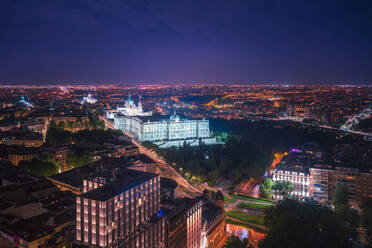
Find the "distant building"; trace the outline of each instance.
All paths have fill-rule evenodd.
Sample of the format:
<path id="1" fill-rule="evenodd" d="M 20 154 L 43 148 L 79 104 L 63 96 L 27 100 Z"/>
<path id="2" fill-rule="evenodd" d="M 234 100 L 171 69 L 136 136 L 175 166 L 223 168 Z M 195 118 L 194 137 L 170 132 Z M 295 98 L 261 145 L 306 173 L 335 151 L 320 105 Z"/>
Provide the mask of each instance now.
<path id="1" fill-rule="evenodd" d="M 0 211 L 0 247 L 17 247 L 28 248 L 59 247 L 70 246 L 74 232 L 73 228 L 74 224 L 75 207 L 74 203 L 73 196 L 70 192 L 62 192 L 49 182 L 39 178 L 26 184 L 18 185 L 13 185 L 2 188 L 0 195 L 1 202 Z"/>
<path id="2" fill-rule="evenodd" d="M 152 114 L 152 112 L 144 112 L 143 109 L 141 101 L 141 98 L 139 101 L 138 105 L 135 104 L 130 94 L 130 92 L 128 98 L 125 102 L 124 106 L 117 106 L 117 110 L 116 108 L 117 113 L 124 115 L 131 116 L 151 116 Z"/>
<path id="3" fill-rule="evenodd" d="M 21 147 L 18 149 L 17 150 L 14 146 L 13 149 L 9 150 L 8 153 L 8 159 L 13 165 L 17 165 L 22 161 L 29 161 L 33 159 L 33 158 L 37 158 L 39 154 L 39 150 L 30 148 Z"/>
<path id="4" fill-rule="evenodd" d="M 207 145 L 222 144 L 224 143 L 210 136 L 209 121 L 202 119 L 192 119 L 182 118 L 175 114 L 168 116 L 130 116 L 119 114 L 115 116 L 114 121 L 116 128 L 123 130 L 127 132 L 140 142 L 147 141 L 151 142 L 162 148 L 165 148 L 173 146 L 177 147 L 182 146 L 186 143 L 192 146 L 197 146 L 203 143 Z"/>
<path id="5" fill-rule="evenodd" d="M 97 101 L 97 99 L 93 98 L 91 94 L 89 93 L 86 97 L 85 95 L 81 101 L 81 104 L 89 103 L 90 104 L 95 104 Z"/>
<path id="6" fill-rule="evenodd" d="M 3 138 L 1 142 L 6 145 L 13 146 L 13 145 L 17 146 L 34 147 L 40 147 L 44 143 L 44 139 L 42 134 L 40 133 L 26 132 L 13 132 L 15 133 L 10 133 L 10 134 Z"/>
<path id="7" fill-rule="evenodd" d="M 33 104 L 28 101 L 25 100 L 24 96 L 21 96 L 21 101 L 20 99 L 19 103 L 27 107 L 31 107 L 32 109 L 33 105 Z"/>
<path id="8" fill-rule="evenodd" d="M 346 184 L 348 191 L 348 195 L 349 201 L 353 204 L 361 204 L 365 199 L 372 198 L 372 171 L 366 172 L 361 172 L 357 169 L 341 167 L 326 165 L 321 165 L 317 164 L 312 168 L 309 169 L 310 173 L 310 196 L 316 200 L 322 203 L 332 202 L 334 195 L 337 183 L 340 182 Z"/>
<path id="9" fill-rule="evenodd" d="M 68 154 L 71 150 L 66 147 L 62 146 L 63 147 L 48 147 L 44 148 L 44 151 L 47 152 L 51 153 L 55 158 L 58 161 L 60 161 L 58 172 L 60 173 L 68 170 L 67 165 L 67 160 L 66 162 L 67 156 Z"/>

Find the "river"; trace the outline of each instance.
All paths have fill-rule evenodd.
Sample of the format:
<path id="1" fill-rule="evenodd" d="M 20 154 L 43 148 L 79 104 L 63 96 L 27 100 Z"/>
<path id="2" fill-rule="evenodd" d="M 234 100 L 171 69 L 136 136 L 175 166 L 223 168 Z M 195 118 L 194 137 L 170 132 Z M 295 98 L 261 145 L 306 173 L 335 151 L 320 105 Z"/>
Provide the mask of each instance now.
<path id="1" fill-rule="evenodd" d="M 250 245 L 251 244 L 254 248 L 258 247 L 258 243 L 264 238 L 265 234 L 246 227 L 238 226 L 240 225 L 230 224 L 226 224 L 227 232 L 228 235 L 231 235 L 239 237 L 240 240 L 248 239 Z"/>

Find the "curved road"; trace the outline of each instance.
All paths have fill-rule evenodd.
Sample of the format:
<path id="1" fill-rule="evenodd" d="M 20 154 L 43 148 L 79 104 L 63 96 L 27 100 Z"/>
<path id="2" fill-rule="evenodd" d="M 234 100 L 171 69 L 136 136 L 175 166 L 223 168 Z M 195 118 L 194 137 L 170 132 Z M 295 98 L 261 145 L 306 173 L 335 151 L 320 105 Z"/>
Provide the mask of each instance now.
<path id="1" fill-rule="evenodd" d="M 180 196 L 195 197 L 201 195 L 201 190 L 192 185 L 184 178 L 170 165 L 162 158 L 158 156 L 155 152 L 145 147 L 140 143 L 135 140 L 130 134 L 122 130 L 124 134 L 128 136 L 132 139 L 132 143 L 139 147 L 139 152 L 146 155 L 155 161 L 156 161 L 158 166 L 157 171 L 162 177 L 166 177 L 175 180 L 178 184 L 178 192 Z M 116 129 L 113 123 L 100 115 L 101 120 L 105 121 L 106 126 L 113 129 Z"/>

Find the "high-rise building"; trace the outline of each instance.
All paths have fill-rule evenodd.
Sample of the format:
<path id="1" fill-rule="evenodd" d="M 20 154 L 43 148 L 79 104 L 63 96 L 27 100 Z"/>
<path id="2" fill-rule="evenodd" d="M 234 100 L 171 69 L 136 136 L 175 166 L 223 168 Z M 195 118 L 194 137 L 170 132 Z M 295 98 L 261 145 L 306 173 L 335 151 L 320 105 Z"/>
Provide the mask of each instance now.
<path id="1" fill-rule="evenodd" d="M 95 175 L 85 178 L 83 183 L 85 193 L 76 197 L 76 240 L 91 247 L 122 247 L 126 248 L 143 247 L 154 248 L 159 247 L 165 247 L 165 220 L 160 207 L 160 177 L 155 174 L 125 169 L 127 170 L 113 170 L 111 175 Z"/>

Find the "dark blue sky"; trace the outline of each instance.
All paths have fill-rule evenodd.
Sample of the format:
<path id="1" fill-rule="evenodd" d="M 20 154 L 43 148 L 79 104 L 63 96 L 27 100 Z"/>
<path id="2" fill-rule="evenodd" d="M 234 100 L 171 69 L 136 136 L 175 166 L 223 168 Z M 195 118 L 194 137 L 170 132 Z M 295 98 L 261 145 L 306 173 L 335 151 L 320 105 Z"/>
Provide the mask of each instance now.
<path id="1" fill-rule="evenodd" d="M 0 0 L 0 83 L 32 83 L 53 82 L 66 83 L 70 82 L 99 83 L 183 83 L 187 82 L 224 83 L 267 83 L 271 82 L 306 83 L 361 83 L 372 82 L 372 0 L 329 1 L 323 0 L 279 0 L 275 1 L 263 0 L 124 0 L 120 1 L 108 0 Z"/>

